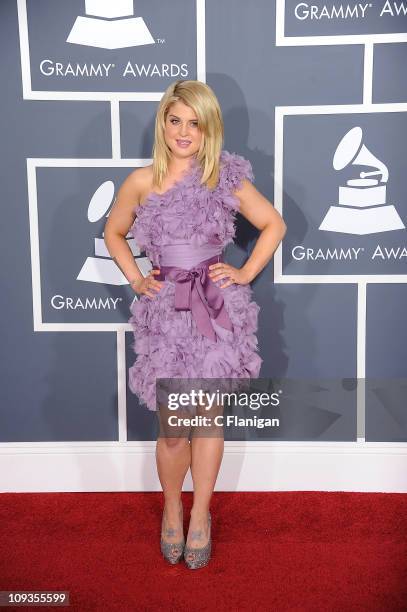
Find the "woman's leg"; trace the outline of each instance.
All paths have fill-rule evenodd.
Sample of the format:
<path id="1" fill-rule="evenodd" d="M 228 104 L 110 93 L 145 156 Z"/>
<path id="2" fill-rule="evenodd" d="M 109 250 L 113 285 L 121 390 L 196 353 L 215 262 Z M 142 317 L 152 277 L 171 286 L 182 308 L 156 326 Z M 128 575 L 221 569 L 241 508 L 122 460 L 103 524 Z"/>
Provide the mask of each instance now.
<path id="1" fill-rule="evenodd" d="M 165 409 L 160 409 L 160 434 L 157 439 L 156 450 L 156 462 L 159 479 L 163 490 L 164 498 L 163 527 L 162 535 L 166 542 L 171 543 L 180 542 L 183 538 L 181 493 L 183 482 L 191 462 L 191 450 L 188 436 L 190 428 L 184 429 L 177 428 L 175 432 L 169 428 L 167 419 L 170 413 Z"/>
<path id="2" fill-rule="evenodd" d="M 199 414 L 212 417 L 212 426 L 193 427 L 191 439 L 191 471 L 194 488 L 194 494 L 188 536 L 187 545 L 192 548 L 202 548 L 207 542 L 209 537 L 208 518 L 208 513 L 211 499 L 223 457 L 224 445 L 223 426 L 215 424 L 214 417 L 222 414 L 223 410 L 222 406 L 215 406 L 208 411 L 200 410 Z"/>

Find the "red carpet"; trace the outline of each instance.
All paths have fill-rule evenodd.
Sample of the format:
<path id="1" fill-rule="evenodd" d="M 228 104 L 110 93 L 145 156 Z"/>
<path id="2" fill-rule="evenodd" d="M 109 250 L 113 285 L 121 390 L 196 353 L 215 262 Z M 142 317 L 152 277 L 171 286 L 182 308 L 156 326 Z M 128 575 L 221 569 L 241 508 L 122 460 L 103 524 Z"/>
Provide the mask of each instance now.
<path id="1" fill-rule="evenodd" d="M 213 541 L 213 557 L 206 569 L 190 570 L 182 563 L 173 567 L 164 562 L 159 550 L 159 530 L 162 498 L 160 493 L 108 493 L 0 494 L 0 590 L 70 590 L 71 607 L 50 609 L 87 611 L 190 610 L 254 610 L 258 608 L 275 611 L 393 612 L 407 610 L 407 495 L 375 493 L 272 492 L 268 493 L 215 493 L 211 504 Z M 183 493 L 186 530 L 192 498 L 190 493 Z"/>

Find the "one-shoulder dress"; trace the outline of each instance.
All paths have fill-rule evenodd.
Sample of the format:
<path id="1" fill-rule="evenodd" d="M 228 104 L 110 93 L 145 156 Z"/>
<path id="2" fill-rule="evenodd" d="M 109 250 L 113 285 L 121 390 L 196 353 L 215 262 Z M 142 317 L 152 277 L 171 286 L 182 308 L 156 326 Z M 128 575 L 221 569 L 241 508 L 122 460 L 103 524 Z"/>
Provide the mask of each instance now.
<path id="1" fill-rule="evenodd" d="M 156 378 L 229 378 L 249 379 L 258 377 L 262 361 L 258 351 L 257 331 L 259 306 L 253 299 L 250 285 L 232 284 L 224 288 L 219 288 L 228 278 L 214 281 L 207 276 L 207 265 L 223 259 L 223 249 L 234 240 L 236 214 L 239 209 L 239 200 L 234 193 L 242 184 L 243 179 L 255 180 L 251 163 L 242 156 L 222 150 L 220 157 L 220 175 L 217 187 L 211 190 L 199 183 L 203 171 L 194 157 L 185 175 L 163 194 L 151 192 L 143 203 L 135 208 L 136 217 L 130 231 L 139 247 L 150 260 L 154 268 L 160 268 L 163 282 L 160 290 L 150 297 L 143 294 L 130 305 L 130 322 L 133 331 L 136 360 L 129 369 L 128 387 L 150 411 L 157 411 Z"/>

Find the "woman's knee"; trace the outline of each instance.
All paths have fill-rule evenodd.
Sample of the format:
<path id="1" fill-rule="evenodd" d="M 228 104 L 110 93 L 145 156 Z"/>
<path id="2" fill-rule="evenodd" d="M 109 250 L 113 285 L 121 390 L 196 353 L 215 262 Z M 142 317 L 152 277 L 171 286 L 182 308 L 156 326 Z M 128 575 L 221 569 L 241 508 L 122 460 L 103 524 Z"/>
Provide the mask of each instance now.
<path id="1" fill-rule="evenodd" d="M 185 449 L 186 446 L 189 445 L 189 441 L 188 437 L 171 437 L 161 436 L 162 443 L 166 446 L 167 449 L 175 452 L 179 452 Z"/>

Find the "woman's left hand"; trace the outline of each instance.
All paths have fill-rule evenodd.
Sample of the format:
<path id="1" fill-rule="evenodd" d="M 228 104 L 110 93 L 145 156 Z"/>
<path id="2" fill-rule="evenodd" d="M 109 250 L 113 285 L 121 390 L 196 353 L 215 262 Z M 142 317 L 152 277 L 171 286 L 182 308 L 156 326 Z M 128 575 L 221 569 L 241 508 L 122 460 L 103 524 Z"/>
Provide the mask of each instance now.
<path id="1" fill-rule="evenodd" d="M 247 272 L 242 268 L 236 268 L 227 263 L 223 262 L 216 262 L 218 263 L 212 264 L 208 267 L 209 271 L 209 277 L 215 282 L 224 278 L 228 279 L 225 283 L 219 286 L 219 288 L 225 288 L 235 283 L 236 284 L 244 285 L 249 284 L 251 280 Z"/>

